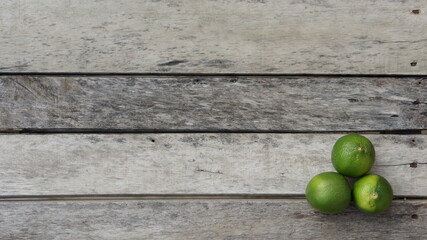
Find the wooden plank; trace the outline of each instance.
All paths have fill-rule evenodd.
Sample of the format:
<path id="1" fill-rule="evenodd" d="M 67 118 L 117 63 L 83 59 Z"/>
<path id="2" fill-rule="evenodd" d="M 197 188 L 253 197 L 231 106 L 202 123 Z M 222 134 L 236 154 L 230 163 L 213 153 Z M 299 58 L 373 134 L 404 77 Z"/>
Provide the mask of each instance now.
<path id="1" fill-rule="evenodd" d="M 71 76 L 67 77 L 27 76 L 0 76 L 0 129 L 43 128 L 135 129 L 152 130 L 243 131 L 323 131 L 427 129 L 427 80 L 422 78 L 300 77 L 113 77 L 99 77 Z"/>
<path id="2" fill-rule="evenodd" d="M 53 135 L 0 135 L 0 176 L 1 196 L 24 195 L 67 195 L 118 194 L 304 194 L 306 185 L 313 176 L 324 171 L 334 171 L 330 159 L 332 146 L 341 135 L 307 134 L 103 134 L 55 134 Z M 427 180 L 425 155 L 427 147 L 427 135 L 369 135 L 376 148 L 377 160 L 372 171 L 387 178 L 393 187 L 395 195 L 414 196 L 427 196 Z"/>
<path id="3" fill-rule="evenodd" d="M 375 0 L 345 1 L 334 0 L 316 1 L 302 1 L 227 0 L 221 1 L 199 0 L 178 1 L 174 0 L 155 1 L 144 0 L 65 1 L 46 0 L 19 1 L 1 0 L 0 5 L 0 72 L 93 72 L 162 73 L 166 72 L 195 73 L 330 73 L 363 74 L 427 74 L 427 57 L 426 50 L 427 32 L 425 28 L 427 3 L 419 0 Z"/>
<path id="4" fill-rule="evenodd" d="M 47 202 L 0 202 L 0 239 L 159 239 L 293 239 L 423 239 L 427 233 L 427 204 L 426 200 L 406 201 L 395 201 L 389 211 L 380 215 L 370 215 L 362 213 L 352 207 L 339 214 L 329 215 L 318 213 L 311 209 L 304 199 L 294 200 L 165 200 L 127 201 L 69 201 Z"/>

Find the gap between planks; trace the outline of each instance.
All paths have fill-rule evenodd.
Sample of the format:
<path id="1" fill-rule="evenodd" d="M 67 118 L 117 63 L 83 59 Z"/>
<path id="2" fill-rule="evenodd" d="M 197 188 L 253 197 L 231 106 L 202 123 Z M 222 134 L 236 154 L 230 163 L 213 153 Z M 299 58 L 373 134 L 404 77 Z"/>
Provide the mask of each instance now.
<path id="1" fill-rule="evenodd" d="M 305 199 L 305 194 L 106 194 L 104 195 L 53 195 L 27 196 L 23 195 L 17 196 L 4 196 L 0 197 L 0 202 L 14 202 L 37 201 L 86 201 L 91 200 L 95 201 L 116 200 L 200 200 L 207 199 L 212 200 L 253 199 L 263 199 L 267 200 L 272 199 L 281 199 L 285 200 L 298 199 Z M 402 200 L 406 201 L 415 200 L 427 200 L 427 196 L 410 196 L 396 195 L 392 198 L 395 200 Z"/>
<path id="2" fill-rule="evenodd" d="M 279 73 L 231 73 L 182 73 L 178 72 L 174 73 L 143 73 L 145 72 L 137 73 L 109 72 L 80 72 L 76 73 L 70 72 L 0 72 L 0 76 L 35 76 L 58 77 L 84 77 L 88 76 L 99 77 L 121 77 L 125 76 L 134 77 L 163 77 L 167 78 L 174 77 L 245 77 L 261 77 L 259 78 L 268 77 L 302 77 L 337 78 L 352 78 L 356 77 L 371 78 L 407 78 L 426 79 L 427 74 L 354 74 L 329 74 L 297 73 L 293 74 Z"/>
<path id="3" fill-rule="evenodd" d="M 203 134 L 208 133 L 213 133 L 246 134 L 262 133 L 269 134 L 344 134 L 353 133 L 373 135 L 387 134 L 398 135 L 420 135 L 418 134 L 427 135 L 427 130 L 422 129 L 392 130 L 369 130 L 335 131 L 294 131 L 272 130 L 252 130 L 248 129 L 234 130 L 210 130 L 204 129 L 196 130 L 192 129 L 176 130 L 137 129 L 99 129 L 77 128 L 55 128 L 49 129 L 17 128 L 15 129 L 0 129 L 0 134 L 157 134 L 155 133 L 162 134 L 166 133 L 171 134 L 183 134 L 187 133 L 190 134 L 199 133 Z"/>

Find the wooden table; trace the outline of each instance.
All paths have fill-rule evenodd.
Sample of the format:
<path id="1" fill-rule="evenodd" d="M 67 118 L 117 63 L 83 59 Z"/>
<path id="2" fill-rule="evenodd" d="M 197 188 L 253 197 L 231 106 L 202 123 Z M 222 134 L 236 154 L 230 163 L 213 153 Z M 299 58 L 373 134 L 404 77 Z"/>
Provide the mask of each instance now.
<path id="1" fill-rule="evenodd" d="M 27 1 L 1 0 L 0 8 L 0 239 L 351 239 L 425 239 L 427 235 L 427 51 L 427 3 L 413 0 L 306 1 L 242 0 L 135 0 L 69 1 L 37 0 Z M 334 170 L 330 161 L 331 148 L 337 139 L 348 132 L 358 132 L 368 137 L 376 147 L 377 159 L 372 171 L 387 178 L 394 188 L 395 199 L 390 210 L 380 215 L 366 215 L 351 207 L 340 214 L 327 215 L 314 211 L 303 198 L 306 184 L 317 173 Z"/>

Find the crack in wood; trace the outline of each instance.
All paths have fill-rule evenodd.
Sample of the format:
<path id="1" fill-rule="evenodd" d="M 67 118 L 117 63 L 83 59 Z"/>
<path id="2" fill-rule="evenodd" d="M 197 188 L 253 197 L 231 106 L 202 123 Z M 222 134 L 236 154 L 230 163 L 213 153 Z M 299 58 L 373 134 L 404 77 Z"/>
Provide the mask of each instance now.
<path id="1" fill-rule="evenodd" d="M 213 171 L 202 169 L 198 166 L 195 171 L 198 172 L 215 173 L 213 174 L 225 174 L 219 170 L 217 171 Z"/>
<path id="2" fill-rule="evenodd" d="M 17 80 L 16 79 L 15 83 L 23 88 L 34 96 L 37 97 L 37 95 L 27 87 L 23 84 L 21 83 Z"/>

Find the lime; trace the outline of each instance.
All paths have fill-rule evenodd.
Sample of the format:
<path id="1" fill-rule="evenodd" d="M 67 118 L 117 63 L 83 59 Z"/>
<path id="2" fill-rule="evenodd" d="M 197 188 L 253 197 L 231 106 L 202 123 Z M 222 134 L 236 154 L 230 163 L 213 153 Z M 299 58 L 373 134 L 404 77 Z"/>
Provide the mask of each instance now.
<path id="1" fill-rule="evenodd" d="M 346 176 L 353 177 L 358 177 L 363 175 L 368 172 L 371 168 L 375 160 L 375 152 L 374 147 L 370 141 L 370 140 L 363 136 L 356 134 L 350 134 L 342 137 L 337 140 L 333 147 L 332 152 L 332 163 L 335 169 L 340 173 Z"/>
<path id="2" fill-rule="evenodd" d="M 349 184 L 346 178 L 338 173 L 332 172 L 324 172 L 313 177 L 308 184 L 306 190 L 306 197 L 311 206 L 316 209 L 324 213 L 337 213 L 347 208 L 351 200 L 351 189 Z"/>
<path id="3" fill-rule="evenodd" d="M 363 211 L 367 213 L 380 213 L 388 209 L 391 205 L 393 197 L 393 193 L 392 188 L 388 181 L 384 178 L 378 175 L 371 174 L 363 177 L 356 181 L 354 185 L 353 194 L 354 200 L 356 207 Z"/>

